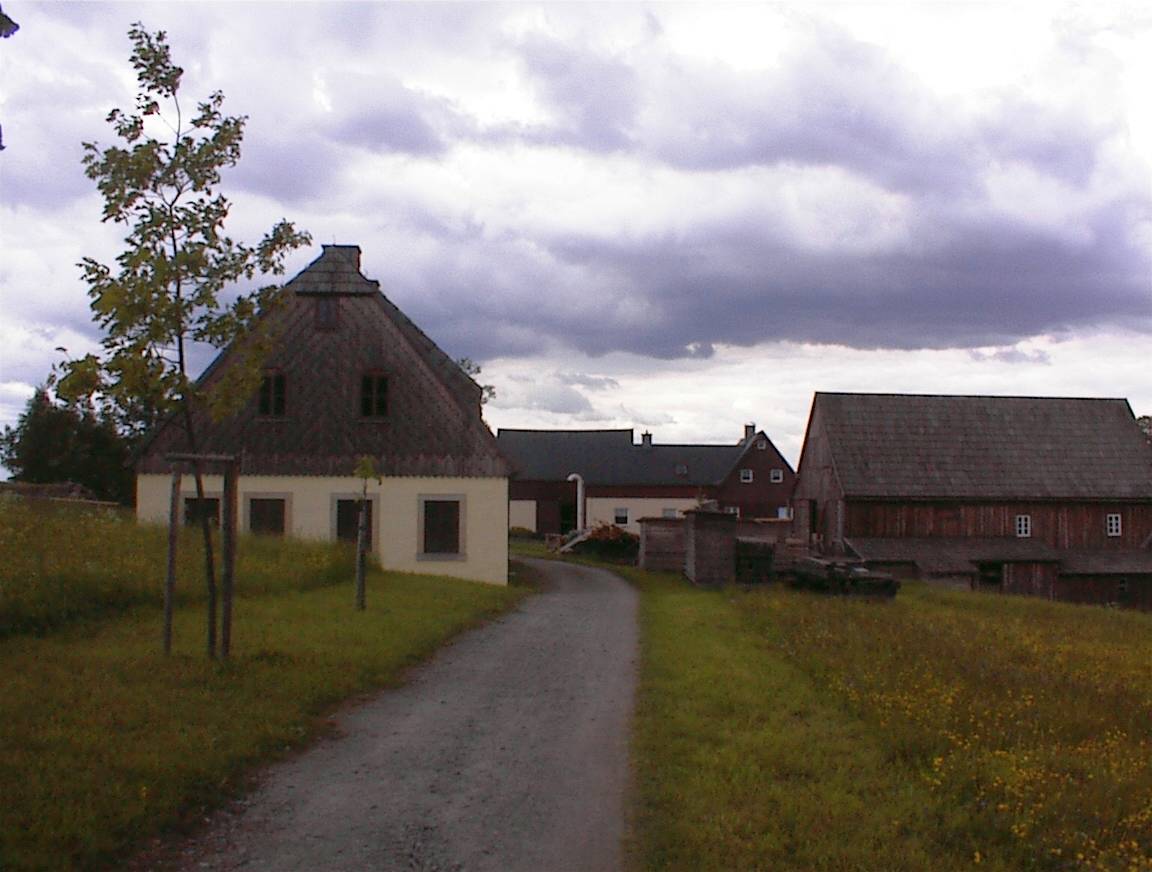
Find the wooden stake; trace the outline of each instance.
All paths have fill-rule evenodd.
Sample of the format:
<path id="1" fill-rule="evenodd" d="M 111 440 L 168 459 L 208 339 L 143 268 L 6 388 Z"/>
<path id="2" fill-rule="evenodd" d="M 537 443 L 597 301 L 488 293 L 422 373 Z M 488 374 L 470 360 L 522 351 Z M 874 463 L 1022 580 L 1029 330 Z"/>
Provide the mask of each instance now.
<path id="1" fill-rule="evenodd" d="M 237 506 L 238 476 L 235 462 L 230 462 L 225 466 L 222 514 L 222 571 L 221 657 L 226 660 L 230 654 L 237 529 Z"/>
<path id="2" fill-rule="evenodd" d="M 168 538 L 167 570 L 164 589 L 163 607 L 164 611 L 163 628 L 163 650 L 165 655 L 171 655 L 175 581 L 179 532 L 180 491 L 182 474 L 178 467 L 172 472 Z"/>

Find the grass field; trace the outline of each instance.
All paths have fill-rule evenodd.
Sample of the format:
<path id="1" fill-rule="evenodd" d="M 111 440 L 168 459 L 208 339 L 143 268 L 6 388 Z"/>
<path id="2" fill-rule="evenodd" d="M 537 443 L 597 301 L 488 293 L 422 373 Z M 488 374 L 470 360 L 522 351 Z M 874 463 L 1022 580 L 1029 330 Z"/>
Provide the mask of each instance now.
<path id="1" fill-rule="evenodd" d="M 783 590 L 708 592 L 692 589 L 676 578 L 624 570 L 642 590 L 642 673 L 634 740 L 637 797 L 633 857 L 638 868 L 808 870 L 1068 869 L 1152 870 L 1152 616 L 1020 599 L 945 592 L 911 584 L 891 603 L 845 601 Z"/>
<path id="2" fill-rule="evenodd" d="M 143 578 L 152 575 L 146 555 L 155 550 L 154 532 L 115 519 L 87 520 L 64 530 L 93 587 L 99 589 L 99 572 L 86 561 L 95 548 L 106 554 L 109 587 L 142 592 L 116 601 L 116 613 L 98 609 L 79 612 L 87 619 L 37 624 L 38 634 L 12 633 L 0 641 L 0 750 L 0 870 L 110 867 L 151 833 L 198 818 L 201 811 L 240 789 L 253 766 L 303 744 L 326 727 L 325 715 L 350 696 L 400 681 L 406 667 L 428 656 L 450 636 L 512 606 L 528 592 L 526 587 L 497 587 L 448 579 L 373 571 L 368 578 L 368 611 L 354 611 L 351 572 L 332 567 L 332 549 L 285 543 L 294 567 L 277 555 L 261 557 L 274 543 L 241 542 L 232 661 L 221 665 L 203 657 L 203 615 L 194 600 L 176 611 L 175 654 L 167 659 L 159 653 L 161 615 L 157 607 L 132 604 L 155 599 L 146 584 L 118 574 L 123 567 L 140 566 Z M 59 578 L 75 577 L 63 553 L 51 554 Z M 21 601 L 43 611 L 46 601 L 25 584 Z M 0 549 L 0 561 L 25 557 L 11 554 L 11 540 Z M 139 551 L 135 558 L 107 552 L 110 547 Z"/>
<path id="3" fill-rule="evenodd" d="M 134 607 L 160 604 L 167 552 L 167 530 L 160 525 L 140 525 L 125 511 L 45 501 L 0 500 L 0 638 L 21 633 L 44 633 L 74 621 L 105 616 Z M 321 587 L 347 579 L 353 571 L 353 554 L 345 545 L 245 536 L 237 558 L 237 595 L 246 596 Z M 182 529 L 178 548 L 177 605 L 205 600 L 202 545 L 198 530 Z"/>

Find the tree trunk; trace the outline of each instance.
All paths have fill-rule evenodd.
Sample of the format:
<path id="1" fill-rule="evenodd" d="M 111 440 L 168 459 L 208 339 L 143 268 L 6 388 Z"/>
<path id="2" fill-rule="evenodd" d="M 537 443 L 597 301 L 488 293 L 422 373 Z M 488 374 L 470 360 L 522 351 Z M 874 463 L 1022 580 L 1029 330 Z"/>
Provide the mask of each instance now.
<path id="1" fill-rule="evenodd" d="M 367 531 L 366 492 L 366 482 L 365 482 L 359 506 L 356 560 L 356 610 L 364 610 L 366 606 L 365 573 Z"/>
<path id="2" fill-rule="evenodd" d="M 206 590 L 207 594 L 207 652 L 210 659 L 215 659 L 217 655 L 217 593 L 214 554 L 210 519 L 204 509 L 205 493 L 203 483 L 203 468 L 200 460 L 194 460 L 193 465 L 198 503 L 201 509 L 201 527 L 204 545 Z M 190 454 L 197 455 L 198 449 L 189 398 L 185 397 L 183 401 L 183 413 Z"/>

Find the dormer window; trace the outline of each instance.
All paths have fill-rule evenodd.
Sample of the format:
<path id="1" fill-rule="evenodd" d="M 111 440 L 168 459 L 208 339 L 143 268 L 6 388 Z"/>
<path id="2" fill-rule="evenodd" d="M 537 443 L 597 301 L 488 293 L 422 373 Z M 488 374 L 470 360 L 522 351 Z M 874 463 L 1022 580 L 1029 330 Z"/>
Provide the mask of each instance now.
<path id="1" fill-rule="evenodd" d="M 362 417 L 370 417 L 375 418 L 386 417 L 388 413 L 388 376 L 378 373 L 367 373 L 362 376 L 360 403 L 360 412 Z"/>
<path id="2" fill-rule="evenodd" d="M 286 403 L 286 386 L 284 373 L 270 372 L 264 374 L 260 388 L 259 401 L 259 412 L 261 416 L 277 417 L 285 415 Z"/>

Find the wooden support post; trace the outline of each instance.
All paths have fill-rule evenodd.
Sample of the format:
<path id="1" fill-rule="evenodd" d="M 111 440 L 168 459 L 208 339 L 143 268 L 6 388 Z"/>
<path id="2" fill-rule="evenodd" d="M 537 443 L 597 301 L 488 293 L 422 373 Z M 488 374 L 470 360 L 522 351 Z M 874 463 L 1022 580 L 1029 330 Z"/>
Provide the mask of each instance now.
<path id="1" fill-rule="evenodd" d="M 180 493 L 182 474 L 178 467 L 172 473 L 169 520 L 167 566 L 163 600 L 163 650 L 165 655 L 171 655 L 174 603 L 174 594 L 179 533 L 179 525 Z"/>
<path id="2" fill-rule="evenodd" d="M 365 574 L 366 568 L 367 534 L 368 530 L 367 519 L 368 505 L 366 492 L 367 482 L 365 478 L 359 508 L 356 556 L 355 606 L 358 611 L 366 608 Z"/>
<path id="3" fill-rule="evenodd" d="M 230 655 L 237 530 L 238 475 L 236 462 L 232 461 L 225 465 L 222 514 L 222 571 L 221 657 L 226 660 Z"/>

